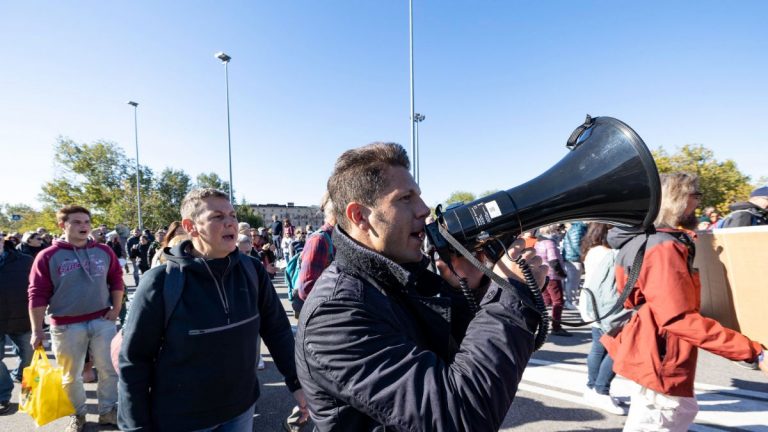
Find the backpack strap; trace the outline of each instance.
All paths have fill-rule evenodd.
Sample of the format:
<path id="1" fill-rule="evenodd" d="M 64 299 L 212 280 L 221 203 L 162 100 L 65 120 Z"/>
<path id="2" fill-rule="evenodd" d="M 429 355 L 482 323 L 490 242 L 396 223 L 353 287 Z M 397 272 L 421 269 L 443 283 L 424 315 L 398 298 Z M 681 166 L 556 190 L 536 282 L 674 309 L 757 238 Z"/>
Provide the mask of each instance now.
<path id="1" fill-rule="evenodd" d="M 180 299 L 184 285 L 184 274 L 180 266 L 176 263 L 170 260 L 166 261 L 166 273 L 163 290 L 163 298 L 165 307 L 164 314 L 164 327 L 166 330 L 171 317 Z"/>

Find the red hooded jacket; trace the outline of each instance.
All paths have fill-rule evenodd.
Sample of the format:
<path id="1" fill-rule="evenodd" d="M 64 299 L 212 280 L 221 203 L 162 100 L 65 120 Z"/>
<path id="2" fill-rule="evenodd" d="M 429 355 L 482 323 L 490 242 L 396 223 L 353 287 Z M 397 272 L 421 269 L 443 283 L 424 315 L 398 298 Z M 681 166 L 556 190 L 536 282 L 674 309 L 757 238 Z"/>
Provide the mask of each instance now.
<path id="1" fill-rule="evenodd" d="M 613 359 L 615 372 L 657 392 L 671 396 L 692 397 L 697 361 L 697 347 L 732 360 L 751 361 L 762 351 L 761 345 L 707 317 L 700 315 L 701 288 L 698 270 L 692 267 L 695 248 L 687 233 L 679 230 L 660 229 L 649 237 L 640 274 L 633 292 L 625 304 L 626 309 L 643 304 L 616 337 L 604 336 L 600 339 Z M 645 237 L 615 229 L 609 232 L 608 241 L 612 248 L 621 248 L 617 258 L 616 281 L 621 292 L 626 283 L 633 260 Z"/>

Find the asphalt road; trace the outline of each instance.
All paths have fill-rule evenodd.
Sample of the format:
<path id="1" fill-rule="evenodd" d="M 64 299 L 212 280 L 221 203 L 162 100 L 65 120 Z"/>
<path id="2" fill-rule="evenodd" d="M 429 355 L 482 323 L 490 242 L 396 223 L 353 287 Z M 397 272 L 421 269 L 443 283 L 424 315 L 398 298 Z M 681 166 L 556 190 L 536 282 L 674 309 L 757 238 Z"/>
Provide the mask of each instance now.
<path id="1" fill-rule="evenodd" d="M 587 327 L 572 330 L 572 338 L 551 337 L 541 350 L 534 355 L 526 370 L 515 400 L 503 422 L 501 431 L 620 431 L 625 418 L 596 410 L 585 404 L 581 397 L 586 381 L 586 356 L 591 343 L 591 332 Z M 696 387 L 700 411 L 692 431 L 768 431 L 768 377 L 760 372 L 744 369 L 724 359 L 700 350 Z M 293 398 L 284 386 L 282 378 L 265 350 L 266 369 L 259 372 L 262 390 L 254 419 L 254 431 L 281 431 L 282 423 L 294 405 Z M 0 431 L 60 431 L 66 424 L 68 419 L 60 419 L 36 430 L 29 415 L 15 411 L 18 398 L 18 383 L 16 385 L 12 399 L 14 413 L 0 417 Z M 89 413 L 86 431 L 118 430 L 114 427 L 101 427 L 97 425 L 95 384 L 86 384 Z M 628 400 L 629 382 L 618 376 L 614 381 L 612 391 L 619 398 Z M 279 276 L 276 285 L 292 324 L 296 324 L 286 297 L 286 287 Z M 16 359 L 6 347 L 6 365 L 15 365 Z M 132 293 L 132 276 L 127 275 L 125 282 Z M 566 319 L 577 319 L 574 312 L 566 311 Z"/>

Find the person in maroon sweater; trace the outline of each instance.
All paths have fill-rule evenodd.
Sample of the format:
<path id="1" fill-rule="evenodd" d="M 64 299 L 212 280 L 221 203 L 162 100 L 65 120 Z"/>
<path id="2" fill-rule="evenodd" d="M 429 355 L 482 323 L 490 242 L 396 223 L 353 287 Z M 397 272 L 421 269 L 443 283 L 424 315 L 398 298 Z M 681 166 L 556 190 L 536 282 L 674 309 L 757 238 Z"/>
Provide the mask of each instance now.
<path id="1" fill-rule="evenodd" d="M 29 278 L 29 304 L 32 329 L 31 345 L 36 348 L 42 344 L 44 338 L 43 323 L 46 311 L 50 317 L 52 346 L 58 365 L 63 368 L 63 386 L 76 410 L 76 414 L 72 416 L 66 431 L 77 432 L 83 430 L 85 424 L 86 396 L 81 375 L 89 345 L 93 363 L 98 371 L 99 381 L 97 390 L 98 402 L 99 424 L 117 424 L 117 375 L 110 360 L 110 343 L 116 332 L 115 322 L 121 311 L 124 287 L 121 268 L 117 258 L 109 246 L 88 240 L 91 230 L 91 216 L 88 210 L 79 206 L 67 206 L 57 212 L 57 221 L 64 234 L 62 239 L 54 241 L 53 245 L 36 256 Z"/>

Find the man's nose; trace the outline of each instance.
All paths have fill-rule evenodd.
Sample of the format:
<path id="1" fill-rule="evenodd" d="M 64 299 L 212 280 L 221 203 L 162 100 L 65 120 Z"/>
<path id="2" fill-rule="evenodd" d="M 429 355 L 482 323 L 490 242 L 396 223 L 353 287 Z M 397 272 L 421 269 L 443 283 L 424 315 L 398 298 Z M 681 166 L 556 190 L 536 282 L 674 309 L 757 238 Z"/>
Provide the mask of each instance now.
<path id="1" fill-rule="evenodd" d="M 428 207 L 421 197 L 418 197 L 417 217 L 421 218 L 426 218 L 431 212 L 430 208 Z"/>

